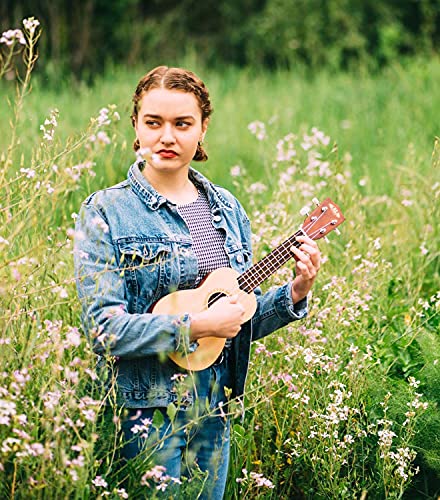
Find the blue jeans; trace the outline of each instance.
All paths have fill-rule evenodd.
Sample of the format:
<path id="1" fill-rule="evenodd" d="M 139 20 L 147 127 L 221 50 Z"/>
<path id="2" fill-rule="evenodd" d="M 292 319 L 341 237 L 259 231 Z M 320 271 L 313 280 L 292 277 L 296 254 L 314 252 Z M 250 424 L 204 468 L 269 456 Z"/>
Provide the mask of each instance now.
<path id="1" fill-rule="evenodd" d="M 194 499 L 202 489 L 202 494 L 197 498 L 219 500 L 223 498 L 226 483 L 229 460 L 230 426 L 229 419 L 225 416 L 219 403 L 225 403 L 223 409 L 226 413 L 226 399 L 224 387 L 231 387 L 227 356 L 222 362 L 199 372 L 194 372 L 193 388 L 195 405 L 187 409 L 179 409 L 172 422 L 165 408 L 127 409 L 122 424 L 122 429 L 125 443 L 122 452 L 123 458 L 127 460 L 143 455 L 148 462 L 148 469 L 152 470 L 153 464 L 165 467 L 162 475 L 180 480 L 182 476 L 189 478 L 198 477 L 202 481 L 196 482 L 198 488 L 194 495 Z M 148 431 L 140 432 L 138 426 L 145 427 L 146 419 L 152 420 L 157 409 L 162 415 L 163 422 L 158 428 L 147 422 Z M 177 482 L 170 480 L 164 493 L 169 495 L 172 490 L 175 497 L 179 496 Z M 158 483 L 151 480 L 155 487 Z"/>

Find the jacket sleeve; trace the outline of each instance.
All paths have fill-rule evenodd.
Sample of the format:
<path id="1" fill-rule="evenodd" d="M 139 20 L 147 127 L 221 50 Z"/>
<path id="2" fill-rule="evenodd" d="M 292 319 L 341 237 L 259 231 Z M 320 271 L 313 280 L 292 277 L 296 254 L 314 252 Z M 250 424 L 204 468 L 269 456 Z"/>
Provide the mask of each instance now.
<path id="1" fill-rule="evenodd" d="M 291 292 L 292 281 L 281 286 L 273 287 L 263 294 L 259 286 L 254 291 L 257 298 L 257 309 L 252 319 L 252 340 L 258 340 L 296 320 L 300 320 L 306 316 L 308 312 L 308 304 L 307 297 L 294 304 L 292 299 Z M 239 204 L 239 209 L 242 217 L 243 237 L 248 248 L 252 250 L 251 229 L 250 222 L 243 208 Z"/>
<path id="2" fill-rule="evenodd" d="M 82 308 L 82 322 L 84 330 L 90 339 L 94 350 L 98 354 L 108 354 L 127 359 L 144 357 L 150 355 L 176 351 L 183 352 L 190 352 L 189 339 L 189 315 L 139 314 L 128 314 L 127 292 L 123 273 L 112 241 L 111 232 L 104 215 L 92 204 L 83 204 L 76 222 L 74 249 L 75 274 L 78 294 Z"/>

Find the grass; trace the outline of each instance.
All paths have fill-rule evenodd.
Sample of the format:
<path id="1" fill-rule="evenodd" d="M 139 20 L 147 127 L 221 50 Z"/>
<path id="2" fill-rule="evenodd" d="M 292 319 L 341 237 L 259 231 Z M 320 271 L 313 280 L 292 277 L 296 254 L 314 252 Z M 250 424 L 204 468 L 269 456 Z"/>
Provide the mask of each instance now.
<path id="1" fill-rule="evenodd" d="M 234 419 L 230 476 L 226 498 L 424 498 L 438 496 L 440 464 L 438 381 L 440 377 L 439 309 L 440 305 L 439 251 L 440 146 L 436 138 L 438 126 L 440 60 L 398 63 L 378 75 L 320 73 L 311 78 L 294 72 L 264 73 L 229 68 L 220 73 L 193 64 L 210 88 L 215 110 L 207 139 L 209 162 L 198 167 L 215 181 L 230 188 L 244 204 L 254 225 L 256 258 L 262 257 L 282 236 L 290 235 L 302 219 L 300 211 L 315 196 L 329 196 L 339 203 L 346 217 L 341 236 L 321 245 L 325 261 L 311 299 L 310 316 L 255 345 L 247 388 L 245 422 Z M 0 135 L 0 174 L 1 178 L 0 235 L 1 366 L 0 377 L 0 491 L 2 498 L 134 498 L 155 493 L 141 483 L 150 462 L 136 463 L 123 481 L 115 466 L 119 442 L 111 422 L 103 415 L 100 390 L 94 372 L 95 358 L 80 330 L 72 261 L 72 215 L 89 192 L 122 180 L 134 158 L 131 149 L 130 96 L 144 69 L 119 68 L 97 80 L 92 88 L 78 83 L 51 89 L 35 78 L 31 94 L 16 97 L 11 82 L 0 83 L 12 106 L 2 99 L 0 113 L 16 127 Z M 52 140 L 44 140 L 40 126 L 56 107 L 58 119 L 44 125 Z M 284 282 L 293 271 L 289 266 L 273 277 L 267 286 Z M 288 162 L 277 156 L 277 147 L 297 151 Z M 108 111 L 109 124 L 95 119 L 107 104 L 117 105 Z M 260 140 L 247 128 L 250 123 L 265 129 L 265 138 Z M 24 103 L 14 125 L 13 102 Z M 89 140 L 104 131 L 110 143 Z M 188 491 L 198 483 L 183 485 Z"/>

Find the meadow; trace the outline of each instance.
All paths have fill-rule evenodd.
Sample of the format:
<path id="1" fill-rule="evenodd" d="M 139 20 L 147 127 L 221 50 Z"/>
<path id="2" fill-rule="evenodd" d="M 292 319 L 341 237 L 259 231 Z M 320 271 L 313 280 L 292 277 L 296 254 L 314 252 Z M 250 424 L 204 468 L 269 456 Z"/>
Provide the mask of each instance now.
<path id="1" fill-rule="evenodd" d="M 439 260 L 440 172 L 439 111 L 440 107 L 440 59 L 412 60 L 394 64 L 377 74 L 320 72 L 311 76 L 300 70 L 268 72 L 230 68 L 210 70 L 192 57 L 182 63 L 199 73 L 208 85 L 215 109 L 206 141 L 209 162 L 195 166 L 214 181 L 227 187 L 243 202 L 253 224 L 255 262 L 297 229 L 313 199 L 331 197 L 341 208 L 346 218 L 339 236 L 332 234 L 320 245 L 324 262 L 311 297 L 309 316 L 254 345 L 247 385 L 245 419 L 241 420 L 239 407 L 232 401 L 229 410 L 233 415 L 232 456 L 226 498 L 302 499 L 359 498 L 366 499 L 437 498 L 440 493 L 440 343 L 439 332 L 440 292 Z M 118 472 L 118 411 L 109 420 L 104 413 L 93 351 L 81 330 L 72 259 L 75 218 L 83 199 L 93 191 L 123 180 L 135 157 L 131 146 L 134 136 L 129 119 L 131 95 L 138 80 L 151 66 L 111 69 L 89 86 L 69 79 L 57 89 L 41 79 L 33 66 L 38 27 L 24 27 L 26 45 L 22 45 L 25 72 L 20 83 L 0 79 L 0 115 L 5 126 L 0 138 L 0 346 L 0 497 L 13 499 L 153 498 L 169 486 L 171 478 L 151 466 L 151 452 L 131 467 Z M 291 263 L 266 282 L 265 288 L 285 281 L 294 271 Z M 200 477 L 182 484 L 185 498 L 197 498 Z"/>

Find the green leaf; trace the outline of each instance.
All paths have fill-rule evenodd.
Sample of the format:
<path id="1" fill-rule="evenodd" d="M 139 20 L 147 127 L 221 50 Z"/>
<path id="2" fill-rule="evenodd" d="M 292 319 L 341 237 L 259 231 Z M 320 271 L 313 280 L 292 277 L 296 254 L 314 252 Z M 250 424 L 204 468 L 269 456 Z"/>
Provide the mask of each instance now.
<path id="1" fill-rule="evenodd" d="M 167 414 L 170 419 L 171 422 L 173 422 L 175 418 L 177 412 L 177 408 L 176 407 L 173 403 L 169 403 L 169 404 L 167 407 Z"/>
<path id="2" fill-rule="evenodd" d="M 158 430 L 163 426 L 165 419 L 164 421 L 164 417 L 162 413 L 159 409 L 156 409 L 153 414 L 152 424 L 155 429 Z"/>

